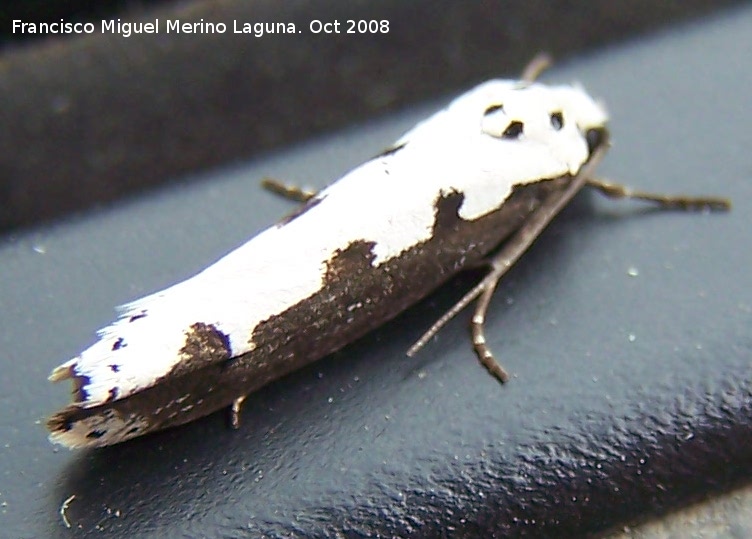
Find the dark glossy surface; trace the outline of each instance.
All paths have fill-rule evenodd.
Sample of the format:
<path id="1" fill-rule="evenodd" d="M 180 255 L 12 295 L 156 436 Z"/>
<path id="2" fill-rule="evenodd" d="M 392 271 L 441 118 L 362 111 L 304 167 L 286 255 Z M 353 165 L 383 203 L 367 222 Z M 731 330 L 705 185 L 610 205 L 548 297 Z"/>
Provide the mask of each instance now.
<path id="1" fill-rule="evenodd" d="M 65 401 L 66 389 L 45 384 L 49 369 L 93 340 L 94 330 L 112 319 L 114 306 L 187 277 L 288 211 L 289 205 L 255 187 L 262 174 L 319 185 L 375 153 L 428 111 L 423 109 L 238 168 L 219 171 L 187 188 L 177 188 L 69 223 L 5 239 L 0 248 L 0 347 L 2 354 L 1 532 L 9 537 L 69 537 L 58 512 L 63 500 L 75 494 L 66 514 L 81 537 L 203 537 L 372 535 L 397 536 L 581 535 L 687 501 L 752 477 L 752 376 L 750 372 L 752 312 L 750 221 L 752 135 L 748 92 L 752 79 L 747 53 L 752 35 L 752 10 L 746 9 L 561 67 L 547 75 L 546 80 L 579 80 L 609 104 L 615 145 L 603 166 L 604 175 L 657 191 L 720 194 L 734 198 L 733 213 L 713 215 L 644 211 L 643 206 L 581 196 L 553 225 L 500 286 L 486 328 L 490 342 L 514 378 L 503 388 L 479 366 L 470 349 L 465 313 L 414 359 L 403 356 L 408 346 L 473 280 L 461 278 L 393 322 L 339 353 L 267 387 L 247 399 L 240 431 L 227 430 L 223 413 L 174 430 L 101 451 L 72 453 L 51 448 L 38 421 Z"/>

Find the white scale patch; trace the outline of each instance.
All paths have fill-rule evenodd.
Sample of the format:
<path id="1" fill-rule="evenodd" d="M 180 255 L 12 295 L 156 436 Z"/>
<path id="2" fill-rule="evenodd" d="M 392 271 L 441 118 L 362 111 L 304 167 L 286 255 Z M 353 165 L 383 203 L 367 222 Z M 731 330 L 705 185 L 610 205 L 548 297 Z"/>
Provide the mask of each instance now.
<path id="1" fill-rule="evenodd" d="M 85 399 L 79 406 L 90 407 L 125 397 L 150 386 L 185 359 L 181 354 L 189 327 L 198 322 L 214 326 L 229 337 L 232 357 L 253 350 L 252 333 L 255 326 L 318 292 L 323 286 L 327 263 L 337 251 L 357 240 L 375 241 L 373 265 L 379 265 L 431 237 L 437 198 L 455 191 L 465 195 L 458 215 L 471 221 L 499 208 L 515 186 L 577 172 L 589 157 L 584 132 L 590 127 L 601 127 L 607 115 L 583 90 L 569 86 L 551 87 L 514 81 L 489 81 L 454 100 L 448 107 L 414 127 L 395 144 L 405 148 L 365 163 L 319 193 L 320 202 L 289 223 L 267 229 L 196 276 L 123 307 L 120 319 L 98 333 L 101 340 L 53 372 L 52 379 L 63 379 L 71 372 L 88 380 L 82 387 Z M 522 122 L 524 127 L 518 138 L 502 137 L 511 120 Z M 562 112 L 563 124 L 557 129 L 552 124 L 551 113 Z M 490 106 L 503 106 L 484 115 Z M 147 314 L 130 322 L 130 317 Z"/>

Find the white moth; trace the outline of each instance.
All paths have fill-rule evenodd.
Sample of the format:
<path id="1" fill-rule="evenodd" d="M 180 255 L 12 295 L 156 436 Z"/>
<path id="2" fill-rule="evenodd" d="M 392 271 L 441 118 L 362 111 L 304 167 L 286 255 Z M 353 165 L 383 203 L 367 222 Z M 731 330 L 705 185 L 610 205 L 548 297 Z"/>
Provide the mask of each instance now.
<path id="1" fill-rule="evenodd" d="M 108 445 L 163 428 L 178 425 L 232 404 L 236 421 L 240 403 L 247 394 L 274 379 L 334 351 L 402 311 L 468 265 L 489 261 L 489 276 L 419 341 L 418 348 L 449 318 L 477 296 L 482 296 L 473 319 L 474 346 L 485 365 L 503 381 L 506 375 L 485 346 L 482 330 L 484 313 L 498 278 L 522 253 L 565 203 L 588 181 L 611 196 L 634 196 L 622 188 L 591 179 L 591 170 L 608 144 L 605 110 L 578 86 L 547 86 L 524 79 L 519 81 L 493 80 L 475 87 L 405 134 L 389 150 L 358 167 L 312 197 L 295 214 L 269 228 L 190 279 L 121 307 L 116 321 L 98 332 L 99 341 L 53 371 L 50 380 L 74 380 L 74 402 L 49 418 L 50 441 L 72 447 Z M 666 205 L 719 206 L 723 201 L 637 195 Z M 493 258 L 488 255 L 506 240 L 503 248 Z"/>

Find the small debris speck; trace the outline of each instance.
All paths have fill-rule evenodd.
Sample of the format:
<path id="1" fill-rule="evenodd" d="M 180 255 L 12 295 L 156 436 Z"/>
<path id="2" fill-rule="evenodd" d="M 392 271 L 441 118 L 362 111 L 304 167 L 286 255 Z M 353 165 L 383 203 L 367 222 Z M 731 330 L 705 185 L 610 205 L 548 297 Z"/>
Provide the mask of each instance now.
<path id="1" fill-rule="evenodd" d="M 66 512 L 69 507 L 70 503 L 76 498 L 75 494 L 68 497 L 62 504 L 60 508 L 59 512 L 64 524 L 67 528 L 71 528 L 71 524 L 67 517 Z"/>

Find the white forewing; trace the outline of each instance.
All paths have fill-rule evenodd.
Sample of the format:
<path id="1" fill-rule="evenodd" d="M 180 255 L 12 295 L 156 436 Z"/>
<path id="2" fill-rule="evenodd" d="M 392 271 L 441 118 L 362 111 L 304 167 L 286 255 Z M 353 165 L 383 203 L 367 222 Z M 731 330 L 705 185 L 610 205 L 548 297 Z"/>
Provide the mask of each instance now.
<path id="1" fill-rule="evenodd" d="M 212 324 L 229 338 L 232 357 L 253 350 L 252 332 L 259 323 L 310 297 L 322 288 L 328 260 L 355 240 L 375 242 L 373 265 L 381 264 L 417 244 L 431 238 L 437 198 L 456 191 L 464 195 L 459 217 L 471 221 L 499 208 L 515 186 L 577 172 L 589 155 L 583 132 L 587 127 L 604 125 L 606 113 L 581 90 L 570 87 L 549 87 L 512 81 L 490 81 L 457 98 L 449 106 L 409 131 L 395 144 L 403 148 L 363 164 L 318 194 L 319 202 L 288 223 L 269 228 L 194 277 L 125 306 L 118 321 L 99 332 L 100 341 L 52 373 L 54 377 L 67 369 L 75 376 L 84 377 L 81 406 L 88 407 L 124 397 L 152 385 L 186 358 L 181 356 L 188 328 L 195 323 Z M 513 140 L 501 136 L 511 120 L 524 122 L 524 132 Z M 560 110 L 564 119 L 561 129 L 552 129 L 550 114 Z M 503 105 L 490 114 L 483 114 L 493 105 Z"/>

